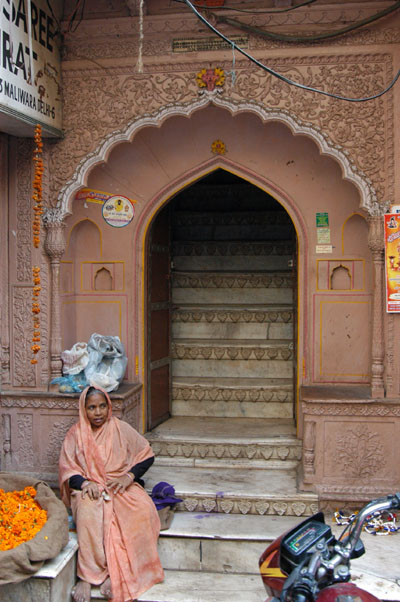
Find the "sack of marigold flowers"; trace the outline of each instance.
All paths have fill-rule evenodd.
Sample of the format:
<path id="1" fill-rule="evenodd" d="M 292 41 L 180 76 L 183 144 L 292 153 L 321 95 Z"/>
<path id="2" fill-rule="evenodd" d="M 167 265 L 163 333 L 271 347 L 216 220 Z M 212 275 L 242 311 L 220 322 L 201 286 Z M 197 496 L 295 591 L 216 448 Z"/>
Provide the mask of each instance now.
<path id="1" fill-rule="evenodd" d="M 0 586 L 11 583 L 16 583 L 28 578 L 40 569 L 46 560 L 54 558 L 68 542 L 68 515 L 64 505 L 45 482 L 37 481 L 29 477 L 13 473 L 0 472 Z"/>

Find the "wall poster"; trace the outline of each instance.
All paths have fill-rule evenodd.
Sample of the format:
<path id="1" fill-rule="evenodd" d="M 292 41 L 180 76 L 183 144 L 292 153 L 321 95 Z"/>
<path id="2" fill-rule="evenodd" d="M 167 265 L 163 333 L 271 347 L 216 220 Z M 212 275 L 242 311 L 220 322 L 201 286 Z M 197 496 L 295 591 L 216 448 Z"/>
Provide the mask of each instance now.
<path id="1" fill-rule="evenodd" d="M 385 255 L 386 281 L 386 311 L 389 313 L 396 313 L 400 312 L 400 214 L 385 214 L 384 219 Z"/>

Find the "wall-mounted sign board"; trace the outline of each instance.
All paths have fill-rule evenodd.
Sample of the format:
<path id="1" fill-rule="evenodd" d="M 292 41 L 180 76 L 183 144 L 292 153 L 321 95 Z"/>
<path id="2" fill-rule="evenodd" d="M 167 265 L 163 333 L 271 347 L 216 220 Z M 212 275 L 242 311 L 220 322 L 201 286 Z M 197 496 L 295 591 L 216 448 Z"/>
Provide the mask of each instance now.
<path id="1" fill-rule="evenodd" d="M 62 117 L 61 113 L 62 99 L 58 25 L 62 15 L 62 0 L 3 0 L 0 4 L 0 131 L 13 135 L 25 137 L 33 137 L 36 123 L 41 123 L 43 136 L 60 137 L 62 133 Z"/>

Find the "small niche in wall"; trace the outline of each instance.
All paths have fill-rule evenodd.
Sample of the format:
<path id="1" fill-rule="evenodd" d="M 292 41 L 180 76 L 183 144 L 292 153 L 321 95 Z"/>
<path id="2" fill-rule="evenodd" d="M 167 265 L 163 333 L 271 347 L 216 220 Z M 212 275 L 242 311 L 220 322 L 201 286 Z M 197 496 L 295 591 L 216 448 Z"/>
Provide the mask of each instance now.
<path id="1" fill-rule="evenodd" d="M 338 265 L 340 266 L 334 267 L 330 275 L 330 290 L 349 290 L 352 288 L 351 275 L 349 269 L 342 265 Z"/>
<path id="2" fill-rule="evenodd" d="M 112 261 L 108 262 L 98 261 L 85 261 L 81 263 L 81 291 L 91 292 L 92 291 L 105 291 L 122 292 L 125 286 L 124 281 L 124 262 L 120 261 Z"/>
<path id="3" fill-rule="evenodd" d="M 110 271 L 106 267 L 102 267 L 97 270 L 94 276 L 94 290 L 102 291 L 107 290 L 113 290 L 114 286 L 113 285 L 113 279 Z"/>
<path id="4" fill-rule="evenodd" d="M 328 260 L 317 260 L 317 290 L 322 291 L 341 290 L 358 291 L 365 290 L 365 261 L 362 259 L 330 259 Z"/>

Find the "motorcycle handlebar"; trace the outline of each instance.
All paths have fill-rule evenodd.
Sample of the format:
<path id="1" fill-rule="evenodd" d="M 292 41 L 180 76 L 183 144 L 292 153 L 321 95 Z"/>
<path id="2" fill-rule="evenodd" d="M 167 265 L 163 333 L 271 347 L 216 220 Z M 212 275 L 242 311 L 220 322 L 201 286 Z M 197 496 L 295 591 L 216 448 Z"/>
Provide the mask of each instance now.
<path id="1" fill-rule="evenodd" d="M 400 492 L 399 492 L 374 500 L 369 503 L 360 511 L 356 517 L 353 529 L 352 528 L 346 543 L 345 548 L 351 553 L 354 549 L 360 536 L 362 529 L 364 523 L 368 517 L 375 512 L 381 512 L 385 510 L 389 510 L 400 509 Z"/>

